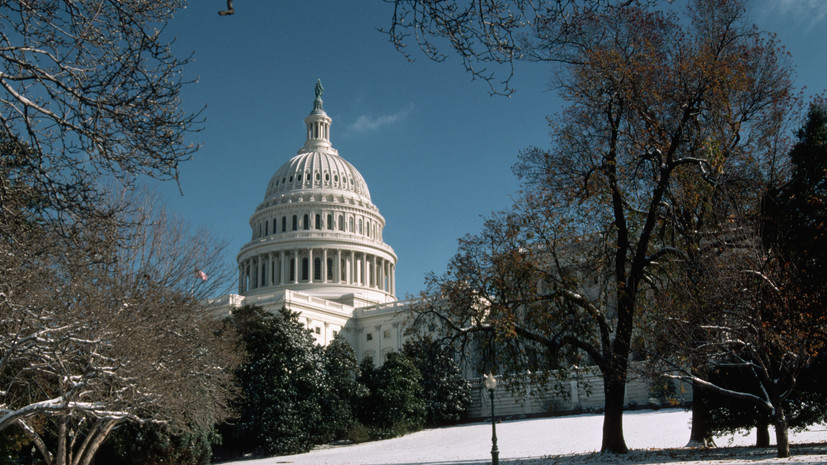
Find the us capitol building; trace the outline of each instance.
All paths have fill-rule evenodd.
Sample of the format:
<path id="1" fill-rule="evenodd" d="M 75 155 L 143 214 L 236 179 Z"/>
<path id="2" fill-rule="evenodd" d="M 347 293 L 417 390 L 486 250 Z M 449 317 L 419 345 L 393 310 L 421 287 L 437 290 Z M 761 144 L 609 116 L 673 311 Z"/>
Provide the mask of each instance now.
<path id="1" fill-rule="evenodd" d="M 339 155 L 330 142 L 331 119 L 323 109 L 321 82 L 317 82 L 313 109 L 306 118 L 306 141 L 298 153 L 277 170 L 267 186 L 265 196 L 250 218 L 252 238 L 238 253 L 238 293 L 215 299 L 216 311 L 224 315 L 245 305 L 254 305 L 273 313 L 284 307 L 298 313 L 319 344 L 326 345 L 338 335 L 343 336 L 353 348 L 358 362 L 370 357 L 375 365 L 380 365 L 388 353 L 402 350 L 409 302 L 398 301 L 395 295 L 396 253 L 381 237 L 386 222 L 372 201 L 366 182 L 356 168 Z M 544 389 L 528 393 L 526 399 L 502 393 L 498 398 L 498 410 L 504 415 L 546 412 L 552 409 L 600 408 L 602 404 L 602 379 L 594 368 L 587 369 L 571 374 L 573 380 L 566 383 L 567 395 L 560 397 Z M 484 416 L 490 408 L 482 383 L 471 362 L 463 364 L 463 373 L 472 383 L 472 404 L 468 411 L 471 418 Z M 640 380 L 631 380 L 626 391 L 627 403 L 645 404 L 649 399 L 648 385 Z"/>
<path id="2" fill-rule="evenodd" d="M 284 307 L 300 313 L 300 318 L 313 333 L 318 343 L 324 345 L 340 334 L 351 344 L 359 361 L 367 357 L 379 365 L 387 354 L 402 349 L 406 305 L 395 297 L 395 276 L 397 257 L 393 250 L 382 238 L 385 220 L 371 200 L 367 184 L 357 169 L 342 157 L 330 142 L 331 119 L 323 109 L 321 82 L 317 82 L 313 109 L 306 118 L 306 141 L 297 154 L 279 168 L 268 183 L 264 197 L 251 216 L 252 240 L 242 247 L 238 255 L 238 292 L 217 300 L 225 310 L 253 304 L 273 313 Z"/>

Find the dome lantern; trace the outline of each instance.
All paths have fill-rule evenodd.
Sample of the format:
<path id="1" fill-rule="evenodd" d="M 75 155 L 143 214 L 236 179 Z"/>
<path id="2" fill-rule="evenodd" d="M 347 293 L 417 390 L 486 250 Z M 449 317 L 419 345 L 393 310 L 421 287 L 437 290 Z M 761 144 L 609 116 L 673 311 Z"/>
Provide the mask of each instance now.
<path id="1" fill-rule="evenodd" d="M 321 97 L 324 91 L 320 81 L 318 79 L 315 88 L 315 94 L 314 107 L 310 114 L 304 119 L 307 127 L 307 139 L 303 148 L 299 151 L 310 151 L 331 148 L 330 137 L 330 132 L 331 118 L 327 115 L 323 109 L 323 101 Z"/>

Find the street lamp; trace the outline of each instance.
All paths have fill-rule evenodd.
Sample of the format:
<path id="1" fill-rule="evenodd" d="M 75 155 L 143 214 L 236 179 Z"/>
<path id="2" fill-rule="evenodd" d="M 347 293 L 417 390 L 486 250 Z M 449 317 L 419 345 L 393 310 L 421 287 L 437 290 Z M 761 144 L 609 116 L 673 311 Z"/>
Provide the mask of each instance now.
<path id="1" fill-rule="evenodd" d="M 492 465 L 498 465 L 499 463 L 498 459 L 499 451 L 497 446 L 496 423 L 494 409 L 494 392 L 497 386 L 497 380 L 492 373 L 489 372 L 489 374 L 484 376 L 484 385 L 488 390 L 490 395 L 491 407 L 492 437 L 492 447 L 491 451 L 492 461 Z"/>

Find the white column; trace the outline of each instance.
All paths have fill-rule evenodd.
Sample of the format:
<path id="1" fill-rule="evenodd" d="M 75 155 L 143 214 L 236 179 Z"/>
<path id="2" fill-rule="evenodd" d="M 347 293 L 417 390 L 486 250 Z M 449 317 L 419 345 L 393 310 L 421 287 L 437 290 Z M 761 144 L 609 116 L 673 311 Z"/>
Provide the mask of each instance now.
<path id="1" fill-rule="evenodd" d="M 284 251 L 280 251 L 279 265 L 280 271 L 279 280 L 279 284 L 282 285 L 285 283 L 285 255 Z"/>
<path id="2" fill-rule="evenodd" d="M 328 270 L 327 255 L 327 250 L 326 248 L 322 250 L 322 281 L 323 283 L 327 283 Z"/>
<path id="3" fill-rule="evenodd" d="M 391 294 L 395 295 L 395 265 L 391 263 L 390 270 L 390 282 Z"/>
<path id="4" fill-rule="evenodd" d="M 293 283 L 296 284 L 298 283 L 300 274 L 300 266 L 299 253 L 298 249 L 294 249 L 294 256 L 293 261 L 294 265 L 294 270 Z"/>
<path id="5" fill-rule="evenodd" d="M 341 283 L 341 262 L 342 258 L 341 249 L 337 249 L 337 255 L 336 264 L 334 268 L 335 271 L 334 282 L 339 283 Z"/>
<path id="6" fill-rule="evenodd" d="M 354 251 L 350 251 L 350 261 L 348 264 L 348 271 L 349 275 L 348 278 L 348 284 L 357 284 L 356 265 L 356 257 Z"/>
<path id="7" fill-rule="evenodd" d="M 308 252 L 308 282 L 311 283 L 313 282 L 314 274 L 314 264 L 313 249 L 309 247 Z"/>

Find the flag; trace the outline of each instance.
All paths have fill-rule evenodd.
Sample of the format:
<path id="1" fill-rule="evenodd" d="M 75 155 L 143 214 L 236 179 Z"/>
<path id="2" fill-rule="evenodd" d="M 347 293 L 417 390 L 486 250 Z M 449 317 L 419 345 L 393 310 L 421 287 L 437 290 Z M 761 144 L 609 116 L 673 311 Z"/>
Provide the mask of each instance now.
<path id="1" fill-rule="evenodd" d="M 201 279 L 202 281 L 206 281 L 208 278 L 208 276 L 201 270 L 196 268 L 195 271 L 196 277 Z"/>

